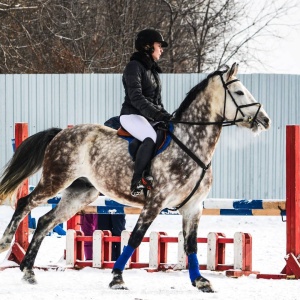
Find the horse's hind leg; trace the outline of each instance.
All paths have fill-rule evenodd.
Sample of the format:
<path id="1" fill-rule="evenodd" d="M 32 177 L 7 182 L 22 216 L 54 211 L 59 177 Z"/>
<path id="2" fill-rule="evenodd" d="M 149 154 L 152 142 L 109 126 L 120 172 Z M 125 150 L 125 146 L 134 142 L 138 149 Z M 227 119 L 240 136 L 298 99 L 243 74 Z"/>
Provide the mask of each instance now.
<path id="1" fill-rule="evenodd" d="M 17 202 L 17 206 L 12 218 L 5 231 L 2 238 L 0 240 L 0 253 L 8 249 L 9 248 L 14 235 L 20 223 L 32 209 L 44 203 L 49 199 L 57 195 L 58 192 L 68 185 L 69 178 L 64 181 L 62 179 L 59 175 L 55 176 L 49 172 L 48 176 L 53 180 L 44 180 L 45 176 L 43 173 L 41 180 L 33 191 L 33 192 L 26 196 L 21 198 Z"/>
<path id="2" fill-rule="evenodd" d="M 20 223 L 30 212 L 34 208 L 56 195 L 50 192 L 47 192 L 46 188 L 44 193 L 43 190 L 44 188 L 40 182 L 35 190 L 27 196 L 21 198 L 17 201 L 17 205 L 14 213 L 11 220 L 6 229 L 0 241 L 0 253 L 8 249 L 9 249 L 11 242 L 18 227 Z"/>
<path id="3" fill-rule="evenodd" d="M 19 268 L 24 272 L 23 280 L 31 284 L 37 283 L 33 270 L 34 262 L 41 244 L 44 238 L 47 234 L 50 231 L 57 225 L 66 221 L 69 219 L 88 204 L 92 202 L 97 198 L 99 193 L 93 186 L 89 185 L 82 184 L 78 184 L 68 188 L 63 194 L 62 198 L 58 205 L 46 214 L 39 219 L 35 232 L 28 248 L 25 256 Z"/>
<path id="4" fill-rule="evenodd" d="M 196 287 L 203 292 L 213 293 L 214 291 L 209 281 L 201 275 L 199 269 L 199 265 L 197 257 L 197 235 L 198 227 L 200 219 L 202 212 L 201 210 L 197 211 L 196 206 L 192 206 L 189 208 L 186 204 L 182 210 L 183 220 L 183 226 L 184 244 L 184 248 L 185 252 L 188 257 L 188 264 L 189 274 L 192 285 Z"/>
<path id="5" fill-rule="evenodd" d="M 16 209 L 9 224 L 8 225 L 1 239 L 0 240 L 0 253 L 9 249 L 11 242 L 18 227 L 20 223 L 24 218 L 31 210 L 33 208 L 30 208 L 29 204 L 29 200 L 30 196 L 28 195 L 24 197 L 19 199 L 17 205 Z"/>
<path id="6" fill-rule="evenodd" d="M 28 248 L 25 256 L 23 260 L 20 265 L 20 270 L 24 273 L 23 277 L 23 281 L 25 281 L 31 284 L 35 284 L 37 283 L 33 269 L 34 262 L 41 244 L 44 238 L 51 229 L 62 222 L 60 218 L 55 219 L 55 215 L 58 210 L 58 206 L 57 206 L 43 216 L 39 218 L 38 224 Z"/>

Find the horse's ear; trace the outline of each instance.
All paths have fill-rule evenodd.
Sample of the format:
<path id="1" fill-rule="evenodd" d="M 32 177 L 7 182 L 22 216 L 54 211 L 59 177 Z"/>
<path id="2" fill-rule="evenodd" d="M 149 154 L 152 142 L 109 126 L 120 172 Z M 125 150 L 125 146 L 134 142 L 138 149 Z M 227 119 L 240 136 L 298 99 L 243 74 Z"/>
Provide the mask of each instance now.
<path id="1" fill-rule="evenodd" d="M 233 76 L 237 76 L 236 75 L 238 71 L 238 66 L 240 66 L 236 63 L 235 62 L 227 73 L 227 80 Z"/>

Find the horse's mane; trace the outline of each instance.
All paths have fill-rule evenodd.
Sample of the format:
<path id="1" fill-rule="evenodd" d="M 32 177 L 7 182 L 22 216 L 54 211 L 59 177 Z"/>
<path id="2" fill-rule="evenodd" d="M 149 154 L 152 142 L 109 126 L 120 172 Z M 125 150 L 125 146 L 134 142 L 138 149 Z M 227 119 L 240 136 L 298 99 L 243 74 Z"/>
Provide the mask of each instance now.
<path id="1" fill-rule="evenodd" d="M 182 102 L 179 107 L 174 113 L 174 117 L 177 121 L 178 120 L 181 118 L 182 114 L 190 105 L 196 97 L 200 92 L 205 90 L 208 85 L 209 79 L 217 75 L 221 75 L 225 73 L 228 70 L 224 71 L 222 71 L 218 70 L 214 72 L 209 74 L 207 77 L 195 86 L 188 92 L 185 98 Z"/>

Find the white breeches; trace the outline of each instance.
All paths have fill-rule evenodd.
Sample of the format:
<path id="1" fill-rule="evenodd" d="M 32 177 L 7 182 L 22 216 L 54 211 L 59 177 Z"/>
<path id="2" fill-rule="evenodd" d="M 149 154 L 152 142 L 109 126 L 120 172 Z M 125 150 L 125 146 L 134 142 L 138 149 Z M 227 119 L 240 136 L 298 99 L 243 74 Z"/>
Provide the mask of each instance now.
<path id="1" fill-rule="evenodd" d="M 133 136 L 142 142 L 147 138 L 151 138 L 156 144 L 156 140 L 157 136 L 155 131 L 151 124 L 146 118 L 140 115 L 132 114 L 128 115 L 121 115 L 120 118 L 120 122 L 123 128 L 127 131 Z"/>

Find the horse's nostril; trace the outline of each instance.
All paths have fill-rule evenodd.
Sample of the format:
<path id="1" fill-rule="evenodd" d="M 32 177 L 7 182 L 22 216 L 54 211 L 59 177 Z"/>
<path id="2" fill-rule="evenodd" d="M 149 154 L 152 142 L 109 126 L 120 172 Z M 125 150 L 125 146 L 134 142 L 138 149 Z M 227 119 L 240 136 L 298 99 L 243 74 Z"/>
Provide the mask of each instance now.
<path id="1" fill-rule="evenodd" d="M 269 124 L 269 118 L 265 117 L 264 120 L 265 123 L 268 124 Z"/>

